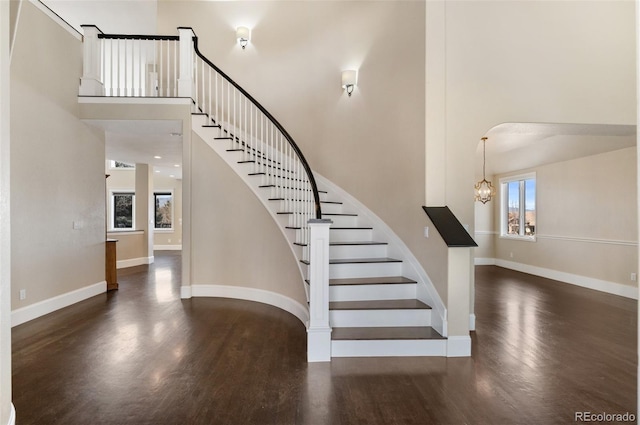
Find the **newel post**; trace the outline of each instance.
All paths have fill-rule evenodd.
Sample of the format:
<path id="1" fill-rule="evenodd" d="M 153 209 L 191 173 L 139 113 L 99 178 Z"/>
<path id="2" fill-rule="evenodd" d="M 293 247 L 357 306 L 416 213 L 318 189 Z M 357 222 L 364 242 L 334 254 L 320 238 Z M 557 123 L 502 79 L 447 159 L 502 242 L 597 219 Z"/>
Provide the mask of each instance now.
<path id="1" fill-rule="evenodd" d="M 82 25 L 83 31 L 83 73 L 80 84 L 79 93 L 80 96 L 104 96 L 104 86 L 101 79 L 102 59 L 102 44 L 97 35 L 103 33 L 96 25 Z"/>
<path id="2" fill-rule="evenodd" d="M 194 81 L 193 77 L 194 73 L 194 51 L 193 38 L 195 34 L 191 28 L 183 27 L 178 28 L 179 34 L 179 65 L 178 96 L 192 98 L 194 97 L 193 88 Z"/>
<path id="3" fill-rule="evenodd" d="M 308 362 L 314 362 L 331 361 L 331 334 L 332 330 L 329 324 L 329 231 L 332 221 L 324 219 L 313 219 L 309 221 L 310 231 L 309 277 L 310 287 L 309 291 L 310 307 L 310 316 L 307 330 L 308 334 Z"/>

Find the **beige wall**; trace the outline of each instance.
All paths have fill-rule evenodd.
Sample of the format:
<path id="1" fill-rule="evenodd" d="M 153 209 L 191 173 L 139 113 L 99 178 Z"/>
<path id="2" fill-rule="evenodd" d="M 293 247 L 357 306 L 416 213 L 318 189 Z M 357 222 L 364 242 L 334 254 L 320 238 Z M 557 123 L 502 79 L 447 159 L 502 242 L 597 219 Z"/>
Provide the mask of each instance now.
<path id="1" fill-rule="evenodd" d="M 307 301 L 300 272 L 286 240 L 267 211 L 258 199 L 238 176 L 213 150 L 194 134 L 192 142 L 193 161 L 192 166 L 192 211 L 191 280 L 193 285 L 222 285 L 254 288 L 278 293 L 306 305 Z"/>
<path id="2" fill-rule="evenodd" d="M 107 235 L 108 238 L 117 240 L 116 247 L 116 260 L 119 262 L 130 260 L 137 260 L 148 257 L 145 252 L 146 242 L 145 233 L 141 231 L 137 231 L 135 232 L 109 232 Z"/>
<path id="3" fill-rule="evenodd" d="M 433 143 L 444 144 L 442 151 L 440 176 L 446 181 L 446 202 L 463 223 L 473 224 L 474 205 L 472 195 L 477 145 L 481 137 L 495 125 L 506 122 L 636 124 L 635 77 L 635 3 L 631 1 L 528 1 L 518 2 L 496 1 L 447 1 L 444 29 L 429 25 L 427 35 L 444 41 L 444 55 L 431 56 L 427 51 L 427 63 L 445 60 L 446 70 L 442 75 L 429 76 L 427 95 L 428 105 L 432 92 L 436 96 L 447 93 L 439 104 L 445 121 L 427 121 L 427 126 L 444 126 L 441 139 Z"/>
<path id="4" fill-rule="evenodd" d="M 543 166 L 530 171 L 536 171 L 537 193 L 536 242 L 504 239 L 495 234 L 495 258 L 626 285 L 637 286 L 637 282 L 630 281 L 630 273 L 638 273 L 637 238 L 636 147 Z M 494 205 L 494 229 L 499 232 L 499 208 L 501 200 L 499 195 Z M 498 175 L 496 182 L 503 176 Z"/>
<path id="5" fill-rule="evenodd" d="M 158 33 L 175 34 L 177 26 L 191 26 L 199 37 L 200 50 L 249 92 L 279 120 L 295 139 L 314 169 L 346 190 L 384 220 L 404 241 L 424 265 L 428 261 L 422 231 L 426 218 L 421 208 L 424 203 L 424 167 L 425 3 L 412 1 L 372 2 L 348 1 L 288 2 L 274 1 L 242 2 L 158 1 Z M 358 85 L 350 99 L 340 87 L 341 70 L 359 68 Z M 252 27 L 252 41 L 243 51 L 235 42 L 235 28 L 238 24 Z"/>
<path id="6" fill-rule="evenodd" d="M 154 191 L 171 191 L 173 194 L 173 212 L 174 228 L 171 230 L 154 231 L 154 243 L 155 247 L 182 245 L 182 180 L 177 179 L 162 175 L 154 174 L 153 179 L 153 183 Z M 110 169 L 107 165 L 106 173 L 110 175 L 107 181 L 107 197 L 112 190 L 135 190 L 135 170 L 122 170 Z M 106 216 L 109 223 L 111 213 L 110 206 Z M 118 260 L 126 258 L 121 256 L 120 248 L 118 248 Z M 135 257 L 125 257 L 128 258 L 137 258 L 142 257 L 141 253 Z M 118 239 L 117 235 L 112 237 Z"/>
<path id="7" fill-rule="evenodd" d="M 104 146 L 103 139 L 78 120 L 77 92 L 81 69 L 81 43 L 28 2 L 23 2 L 11 63 L 11 164 L 12 266 L 12 310 L 104 281 L 105 276 L 104 261 L 105 219 Z M 25 288 L 27 295 L 26 300 L 19 300 L 18 292 Z"/>

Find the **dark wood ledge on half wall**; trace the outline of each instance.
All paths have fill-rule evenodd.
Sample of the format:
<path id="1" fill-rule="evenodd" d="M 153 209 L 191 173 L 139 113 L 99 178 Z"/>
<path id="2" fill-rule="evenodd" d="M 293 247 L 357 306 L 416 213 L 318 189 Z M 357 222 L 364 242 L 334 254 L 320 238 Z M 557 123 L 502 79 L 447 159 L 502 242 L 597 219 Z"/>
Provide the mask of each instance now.
<path id="1" fill-rule="evenodd" d="M 447 206 L 437 207 L 430 207 L 424 206 L 422 207 L 436 228 L 448 247 L 477 247 L 477 244 L 464 227 Z"/>

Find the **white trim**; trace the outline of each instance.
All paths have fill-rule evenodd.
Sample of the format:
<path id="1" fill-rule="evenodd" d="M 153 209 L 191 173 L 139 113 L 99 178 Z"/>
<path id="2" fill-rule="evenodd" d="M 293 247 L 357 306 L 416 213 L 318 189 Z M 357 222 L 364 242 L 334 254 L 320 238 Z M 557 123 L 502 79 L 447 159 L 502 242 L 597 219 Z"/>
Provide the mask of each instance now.
<path id="1" fill-rule="evenodd" d="M 125 268 L 130 267 L 141 265 L 146 265 L 154 263 L 154 255 L 149 257 L 142 257 L 130 259 L 122 260 L 118 260 L 116 264 L 117 269 Z"/>
<path id="2" fill-rule="evenodd" d="M 82 41 L 83 36 L 80 32 L 63 19 L 47 6 L 38 0 L 29 0 L 32 4 L 55 22 L 59 24 L 63 28 L 77 39 L 77 40 Z"/>
<path id="3" fill-rule="evenodd" d="M 471 340 L 470 336 L 449 336 L 447 339 L 447 357 L 471 357 Z"/>
<path id="4" fill-rule="evenodd" d="M 8 425 L 15 425 L 16 417 L 16 412 L 13 403 L 10 403 L 10 413 L 9 418 Z"/>
<path id="5" fill-rule="evenodd" d="M 83 104 L 139 104 L 146 105 L 153 104 L 176 105 L 191 105 L 192 101 L 191 98 L 183 97 L 172 98 L 166 97 L 118 97 L 96 96 L 78 96 L 78 103 Z"/>
<path id="6" fill-rule="evenodd" d="M 193 287 L 184 285 L 182 286 L 181 287 L 181 299 L 188 299 L 192 298 L 192 288 Z"/>
<path id="7" fill-rule="evenodd" d="M 496 259 L 494 258 L 480 258 L 476 257 L 475 259 L 474 257 L 474 264 L 477 265 L 496 265 Z"/>
<path id="8" fill-rule="evenodd" d="M 191 286 L 191 295 L 194 297 L 214 297 L 229 298 L 259 302 L 277 307 L 290 313 L 297 317 L 306 327 L 309 319 L 309 310 L 297 301 L 283 295 L 269 291 L 253 288 L 235 286 L 219 285 L 211 285 L 197 284 Z"/>
<path id="9" fill-rule="evenodd" d="M 474 233 L 475 236 L 481 235 L 479 236 L 486 235 L 497 235 L 500 233 L 496 231 L 480 230 L 476 230 Z"/>
<path id="10" fill-rule="evenodd" d="M 178 250 L 182 250 L 182 246 L 181 244 L 179 245 L 154 245 L 154 251 L 163 251 Z"/>
<path id="11" fill-rule="evenodd" d="M 625 285 L 618 283 L 559 271 L 530 265 L 503 260 L 496 259 L 497 266 L 551 279 L 570 284 L 611 294 L 633 299 L 638 299 L 638 286 L 633 286 Z"/>
<path id="12" fill-rule="evenodd" d="M 476 329 L 476 315 L 473 313 L 471 313 L 469 319 L 469 330 L 471 331 L 475 331 Z"/>
<path id="13" fill-rule="evenodd" d="M 106 292 L 106 281 L 102 281 L 79 289 L 56 296 L 52 298 L 35 303 L 12 311 L 11 314 L 11 326 L 14 327 L 76 303 L 100 294 Z"/>
<path id="14" fill-rule="evenodd" d="M 14 30 L 12 35 L 12 39 L 9 54 L 9 64 L 11 64 L 12 58 L 13 53 L 18 32 L 18 29 L 20 25 L 20 20 L 23 2 L 21 0 L 18 4 L 17 16 L 16 17 Z"/>
<path id="15" fill-rule="evenodd" d="M 125 235 L 142 235 L 145 233 L 144 230 L 129 230 L 123 229 L 125 230 L 116 230 L 108 231 L 107 234 L 109 236 L 113 236 L 115 237 Z"/>
<path id="16" fill-rule="evenodd" d="M 638 246 L 638 241 L 618 240 L 596 238 L 592 238 L 576 237 L 556 235 L 550 235 L 536 234 L 537 238 L 542 239 L 559 240 L 566 241 L 587 243 L 604 244 L 610 245 L 633 246 Z"/>

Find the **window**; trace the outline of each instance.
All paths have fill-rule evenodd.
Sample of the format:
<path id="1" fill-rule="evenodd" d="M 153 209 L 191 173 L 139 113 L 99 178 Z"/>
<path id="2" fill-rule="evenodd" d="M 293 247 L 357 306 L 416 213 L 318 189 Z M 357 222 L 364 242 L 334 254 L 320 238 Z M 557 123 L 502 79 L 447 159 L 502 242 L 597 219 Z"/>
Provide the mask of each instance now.
<path id="1" fill-rule="evenodd" d="M 536 231 L 536 178 L 535 173 L 524 175 L 511 177 L 500 179 L 502 204 L 501 213 L 501 235 L 507 237 L 531 239 L 535 239 Z"/>
<path id="2" fill-rule="evenodd" d="M 112 192 L 111 197 L 112 213 L 111 228 L 117 230 L 134 230 L 134 212 L 135 196 L 134 192 Z"/>
<path id="3" fill-rule="evenodd" d="M 135 170 L 135 166 L 136 165 L 120 161 L 110 160 L 109 161 L 109 167 L 110 169 L 114 169 Z"/>
<path id="4" fill-rule="evenodd" d="M 172 192 L 155 192 L 154 195 L 155 229 L 163 229 L 167 230 L 173 228 L 172 221 L 173 211 Z"/>

